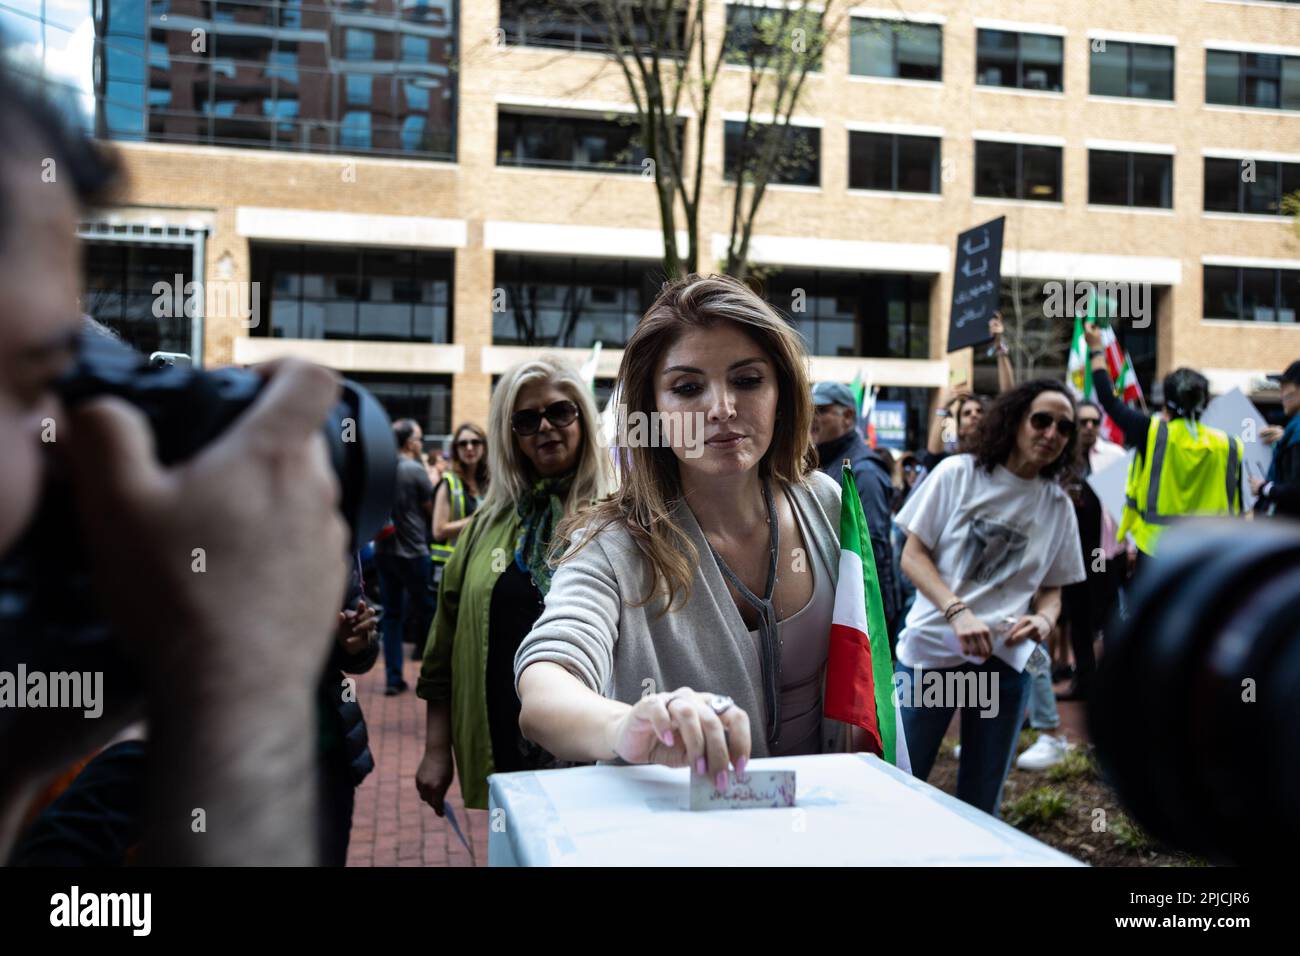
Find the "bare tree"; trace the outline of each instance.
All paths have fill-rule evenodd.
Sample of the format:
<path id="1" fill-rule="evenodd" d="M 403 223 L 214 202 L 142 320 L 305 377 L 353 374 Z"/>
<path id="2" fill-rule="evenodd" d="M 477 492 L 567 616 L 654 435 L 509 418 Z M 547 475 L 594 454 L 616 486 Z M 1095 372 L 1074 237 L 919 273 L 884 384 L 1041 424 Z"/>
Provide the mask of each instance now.
<path id="1" fill-rule="evenodd" d="M 1068 337 L 1073 328 L 1058 317 L 1046 316 L 1044 308 L 1046 298 L 1043 280 L 1021 280 L 1019 275 L 1003 282 L 1004 294 L 1009 291 L 1012 303 L 1010 315 L 1004 315 L 1004 341 L 1008 349 L 1017 382 L 1022 382 L 1038 376 L 1040 367 L 1057 370 L 1068 349 Z"/>
<path id="2" fill-rule="evenodd" d="M 1293 231 L 1298 238 L 1300 238 L 1300 190 L 1286 195 L 1282 199 L 1282 212 L 1286 215 L 1291 216 Z"/>
<path id="3" fill-rule="evenodd" d="M 730 7 L 724 30 L 710 29 L 710 0 L 545 0 L 550 15 L 578 20 L 601 40 L 601 48 L 622 72 L 633 107 L 648 174 L 653 175 L 662 230 L 664 271 L 673 277 L 697 269 L 705 255 L 700 227 L 707 132 L 716 110 L 719 75 L 724 63 L 747 66 L 744 120 L 731 134 L 734 150 L 727 172 L 735 181 L 724 271 L 743 278 L 749 270 L 748 257 L 754 222 L 769 184 L 811 168 L 811 146 L 802 130 L 789 124 L 809 73 L 819 70 L 823 52 L 845 19 L 843 13 L 832 13 L 836 0 L 816 6 L 804 0 L 771 7 L 753 0 L 715 5 Z M 678 231 L 687 237 L 684 255 L 677 247 Z"/>

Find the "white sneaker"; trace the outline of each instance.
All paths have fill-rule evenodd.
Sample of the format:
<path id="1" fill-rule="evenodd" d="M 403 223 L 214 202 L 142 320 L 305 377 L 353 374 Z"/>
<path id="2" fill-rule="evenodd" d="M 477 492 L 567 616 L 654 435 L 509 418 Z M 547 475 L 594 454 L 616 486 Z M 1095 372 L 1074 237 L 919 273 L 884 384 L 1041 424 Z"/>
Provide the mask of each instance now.
<path id="1" fill-rule="evenodd" d="M 1073 744 L 1069 743 L 1063 735 L 1058 737 L 1045 733 L 1040 733 L 1035 743 L 1018 757 L 1016 763 L 1017 769 L 1038 771 L 1047 769 L 1063 760 L 1066 753 L 1074 748 Z"/>

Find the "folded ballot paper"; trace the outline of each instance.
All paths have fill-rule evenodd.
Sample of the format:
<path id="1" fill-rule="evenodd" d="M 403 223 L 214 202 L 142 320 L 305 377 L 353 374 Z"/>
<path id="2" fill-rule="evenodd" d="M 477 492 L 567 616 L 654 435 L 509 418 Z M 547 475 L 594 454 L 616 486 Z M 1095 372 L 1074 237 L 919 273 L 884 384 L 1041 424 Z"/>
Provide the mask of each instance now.
<path id="1" fill-rule="evenodd" d="M 689 785 L 689 810 L 704 810 L 794 807 L 796 794 L 796 775 L 794 770 L 746 770 L 743 774 L 728 770 L 728 787 L 723 791 L 719 791 L 712 776 L 691 770 Z"/>

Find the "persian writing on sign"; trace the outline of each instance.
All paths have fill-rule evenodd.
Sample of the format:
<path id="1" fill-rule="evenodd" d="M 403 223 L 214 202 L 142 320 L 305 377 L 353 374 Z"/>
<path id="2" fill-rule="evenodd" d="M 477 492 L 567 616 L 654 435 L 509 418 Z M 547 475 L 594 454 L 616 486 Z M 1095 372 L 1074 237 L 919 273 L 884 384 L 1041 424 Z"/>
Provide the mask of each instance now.
<path id="1" fill-rule="evenodd" d="M 728 784 L 725 790 L 719 792 L 712 777 L 691 771 L 689 810 L 700 810 L 791 807 L 795 805 L 796 789 L 796 773 L 789 770 L 749 770 L 744 773 L 728 772 Z"/>

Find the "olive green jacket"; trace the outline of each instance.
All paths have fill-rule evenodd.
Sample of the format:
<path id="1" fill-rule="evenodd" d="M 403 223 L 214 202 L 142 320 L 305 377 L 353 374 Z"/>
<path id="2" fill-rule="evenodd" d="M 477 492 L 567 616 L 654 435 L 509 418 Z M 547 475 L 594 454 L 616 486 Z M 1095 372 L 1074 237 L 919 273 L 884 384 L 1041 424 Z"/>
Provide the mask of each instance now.
<path id="1" fill-rule="evenodd" d="M 431 627 L 416 692 L 419 697 L 430 702 L 450 701 L 452 746 L 465 807 L 487 810 L 487 776 L 494 771 L 486 692 L 490 603 L 499 576 L 513 559 L 521 521 L 513 509 L 489 522 L 477 512 L 458 538 L 456 547 L 443 572 L 436 615 Z"/>

